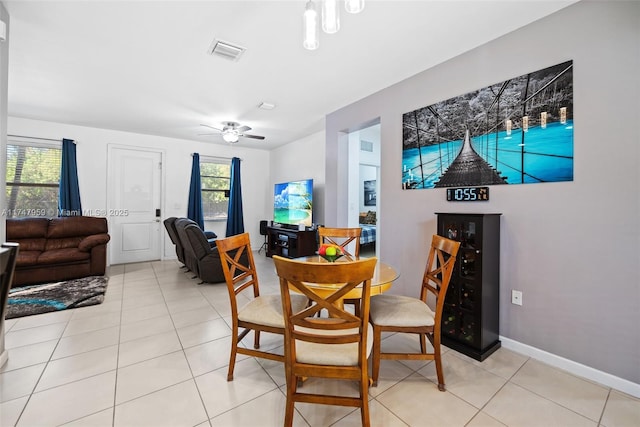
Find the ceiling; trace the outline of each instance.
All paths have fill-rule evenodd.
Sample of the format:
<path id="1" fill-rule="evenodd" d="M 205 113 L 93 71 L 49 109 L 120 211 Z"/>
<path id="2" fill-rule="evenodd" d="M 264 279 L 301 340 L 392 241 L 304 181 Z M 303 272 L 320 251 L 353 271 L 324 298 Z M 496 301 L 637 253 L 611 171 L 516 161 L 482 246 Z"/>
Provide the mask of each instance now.
<path id="1" fill-rule="evenodd" d="M 577 0 L 367 1 L 364 11 L 356 16 L 341 12 L 341 30 L 334 35 L 320 34 L 320 48 L 309 52 L 302 47 L 302 16 L 306 0 L 286 1 L 2 1 L 10 14 L 8 115 L 13 116 L 228 145 L 219 135 L 200 136 L 208 131 L 200 123 L 220 127 L 222 121 L 236 121 L 254 128 L 248 133 L 266 136 L 264 141 L 241 138 L 238 144 L 253 148 L 272 149 L 324 129 L 325 115 L 431 67 L 572 4 Z M 247 48 L 237 62 L 207 54 L 214 38 Z M 261 101 L 277 105 L 270 111 L 257 108 Z"/>

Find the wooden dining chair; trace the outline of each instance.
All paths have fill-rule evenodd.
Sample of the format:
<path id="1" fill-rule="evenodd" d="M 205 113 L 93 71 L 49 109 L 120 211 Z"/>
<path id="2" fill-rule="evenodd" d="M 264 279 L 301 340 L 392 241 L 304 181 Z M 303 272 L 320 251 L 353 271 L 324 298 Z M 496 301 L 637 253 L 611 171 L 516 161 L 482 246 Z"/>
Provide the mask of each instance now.
<path id="1" fill-rule="evenodd" d="M 279 295 L 260 295 L 259 282 L 253 255 L 250 244 L 250 237 L 248 232 L 223 239 L 216 240 L 216 244 L 220 257 L 231 306 L 232 330 L 230 359 L 227 380 L 232 382 L 237 353 L 284 362 L 284 355 L 260 350 L 260 333 L 264 331 L 284 336 L 284 319 L 282 313 L 282 304 Z M 297 310 L 307 306 L 308 300 L 304 295 L 292 295 L 290 300 L 292 306 Z M 254 331 L 254 349 L 246 348 L 238 345 L 250 331 Z M 238 299 L 239 294 L 247 297 L 250 301 L 243 306 L 239 308 Z"/>
<path id="2" fill-rule="evenodd" d="M 362 229 L 358 227 L 352 228 L 340 228 L 318 227 L 319 245 L 326 244 L 332 244 L 340 247 L 345 257 L 349 260 L 357 260 L 360 256 L 360 238 Z M 349 245 L 353 242 L 354 244 L 352 253 L 348 251 Z"/>
<path id="3" fill-rule="evenodd" d="M 370 319 L 373 325 L 374 343 L 372 359 L 372 372 L 373 384 L 377 385 L 381 359 L 406 360 L 435 360 L 439 391 L 446 391 L 442 366 L 440 342 L 441 338 L 441 320 L 445 297 L 449 285 L 460 243 L 434 234 L 432 240 L 427 263 L 423 277 L 419 298 L 396 295 L 376 295 L 371 298 Z M 420 353 L 407 353 L 381 352 L 382 332 L 394 332 L 418 334 L 420 341 Z M 436 299 L 434 312 L 427 304 L 428 293 L 433 293 Z M 434 349 L 432 353 L 428 352 L 426 346 L 426 338 L 430 341 Z"/>
<path id="4" fill-rule="evenodd" d="M 319 240 L 319 244 L 333 244 L 339 246 L 348 260 L 356 260 L 360 259 L 360 238 L 362 229 L 358 227 L 352 228 L 339 228 L 319 227 L 318 230 Z M 359 301 L 355 299 L 345 299 L 344 304 L 353 305 L 357 315 Z M 352 254 L 347 250 L 352 241 L 354 244 Z"/>
<path id="5" fill-rule="evenodd" d="M 369 426 L 368 388 L 369 382 L 367 359 L 371 349 L 371 326 L 368 321 L 371 281 L 377 261 L 376 257 L 347 263 L 313 263 L 297 261 L 274 256 L 273 260 L 279 277 L 285 320 L 285 363 L 287 390 L 285 426 L 292 426 L 294 411 L 294 404 L 298 402 L 357 407 L 361 410 L 362 426 Z M 317 377 L 341 380 L 357 381 L 359 385 L 359 397 L 306 393 L 298 391 L 298 380 L 309 377 Z M 362 286 L 362 297 L 360 301 L 360 316 L 345 311 L 339 301 L 345 294 L 358 286 Z M 304 309 L 294 309 L 289 290 L 304 294 L 313 303 Z M 314 293 L 307 283 L 341 285 L 332 293 L 323 297 Z M 329 317 L 314 317 L 322 309 L 328 310 Z"/>

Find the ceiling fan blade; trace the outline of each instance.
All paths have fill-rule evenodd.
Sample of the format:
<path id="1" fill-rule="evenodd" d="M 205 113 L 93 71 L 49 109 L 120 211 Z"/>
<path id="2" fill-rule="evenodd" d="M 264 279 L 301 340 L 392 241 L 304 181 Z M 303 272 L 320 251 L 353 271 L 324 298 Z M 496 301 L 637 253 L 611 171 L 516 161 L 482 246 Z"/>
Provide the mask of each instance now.
<path id="1" fill-rule="evenodd" d="M 197 136 L 204 136 L 219 135 L 219 133 L 206 133 L 202 134 L 197 134 Z"/>
<path id="2" fill-rule="evenodd" d="M 222 129 L 216 128 L 212 126 L 204 124 L 200 124 L 201 126 L 209 128 L 214 130 L 219 131 L 220 131 L 221 133 Z"/>
<path id="3" fill-rule="evenodd" d="M 239 135 L 242 137 L 254 139 L 263 140 L 266 138 L 264 136 L 254 135 L 244 134 Z"/>
<path id="4" fill-rule="evenodd" d="M 251 130 L 252 128 L 248 126 L 244 125 L 243 126 L 237 127 L 236 130 L 240 133 L 242 133 Z"/>

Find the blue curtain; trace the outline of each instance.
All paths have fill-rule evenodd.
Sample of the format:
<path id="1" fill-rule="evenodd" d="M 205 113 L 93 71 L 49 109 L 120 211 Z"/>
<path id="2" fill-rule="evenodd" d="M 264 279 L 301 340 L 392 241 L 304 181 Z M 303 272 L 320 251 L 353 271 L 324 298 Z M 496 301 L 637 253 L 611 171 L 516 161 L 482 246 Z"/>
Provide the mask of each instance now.
<path id="1" fill-rule="evenodd" d="M 67 139 L 63 139 L 62 148 L 61 177 L 60 175 L 59 189 L 58 216 L 81 216 L 82 212 L 78 180 L 76 154 L 76 146 L 73 140 Z"/>
<path id="2" fill-rule="evenodd" d="M 201 180 L 200 173 L 200 166 L 199 153 L 194 153 L 192 161 L 192 171 L 190 185 L 187 217 L 197 223 L 202 230 L 204 230 L 204 217 L 202 205 Z"/>
<path id="3" fill-rule="evenodd" d="M 240 159 L 236 157 L 232 158 L 231 170 L 230 198 L 228 208 L 228 213 L 226 233 L 226 237 L 244 233 L 243 213 L 242 202 L 241 184 L 240 165 Z"/>

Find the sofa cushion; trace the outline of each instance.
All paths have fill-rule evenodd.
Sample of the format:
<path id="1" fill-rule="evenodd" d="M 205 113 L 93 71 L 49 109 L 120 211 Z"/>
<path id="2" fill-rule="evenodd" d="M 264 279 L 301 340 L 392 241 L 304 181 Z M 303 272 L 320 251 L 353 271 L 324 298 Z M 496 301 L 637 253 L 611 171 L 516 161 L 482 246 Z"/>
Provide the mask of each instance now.
<path id="1" fill-rule="evenodd" d="M 76 248 L 64 248 L 60 249 L 55 249 L 42 252 L 38 258 L 38 264 L 54 264 L 74 262 L 89 260 L 90 254 L 86 252 L 81 251 Z"/>
<path id="2" fill-rule="evenodd" d="M 75 217 L 61 217 L 51 219 L 46 236 L 48 239 L 55 238 L 61 238 L 85 236 L 96 234 L 107 233 L 108 229 L 106 218 L 98 217 L 90 217 L 79 216 Z"/>
<path id="3" fill-rule="evenodd" d="M 57 238 L 53 238 L 47 239 L 45 247 L 45 251 L 69 248 L 78 248 L 79 244 L 83 238 L 81 235 L 77 237 Z"/>
<path id="4" fill-rule="evenodd" d="M 37 264 L 39 255 L 43 252 L 42 251 L 32 250 L 23 250 L 21 245 L 19 252 L 16 262 L 16 267 L 31 266 Z"/>
<path id="5" fill-rule="evenodd" d="M 46 239 L 42 238 L 27 238 L 25 239 L 7 239 L 10 241 L 17 243 L 19 243 L 20 247 L 18 256 L 19 258 L 23 251 L 44 251 L 46 244 Z"/>
<path id="6" fill-rule="evenodd" d="M 49 221 L 49 218 L 32 217 L 30 218 L 14 218 L 6 220 L 6 237 L 8 241 L 14 241 L 18 239 L 41 238 L 46 238 Z"/>

